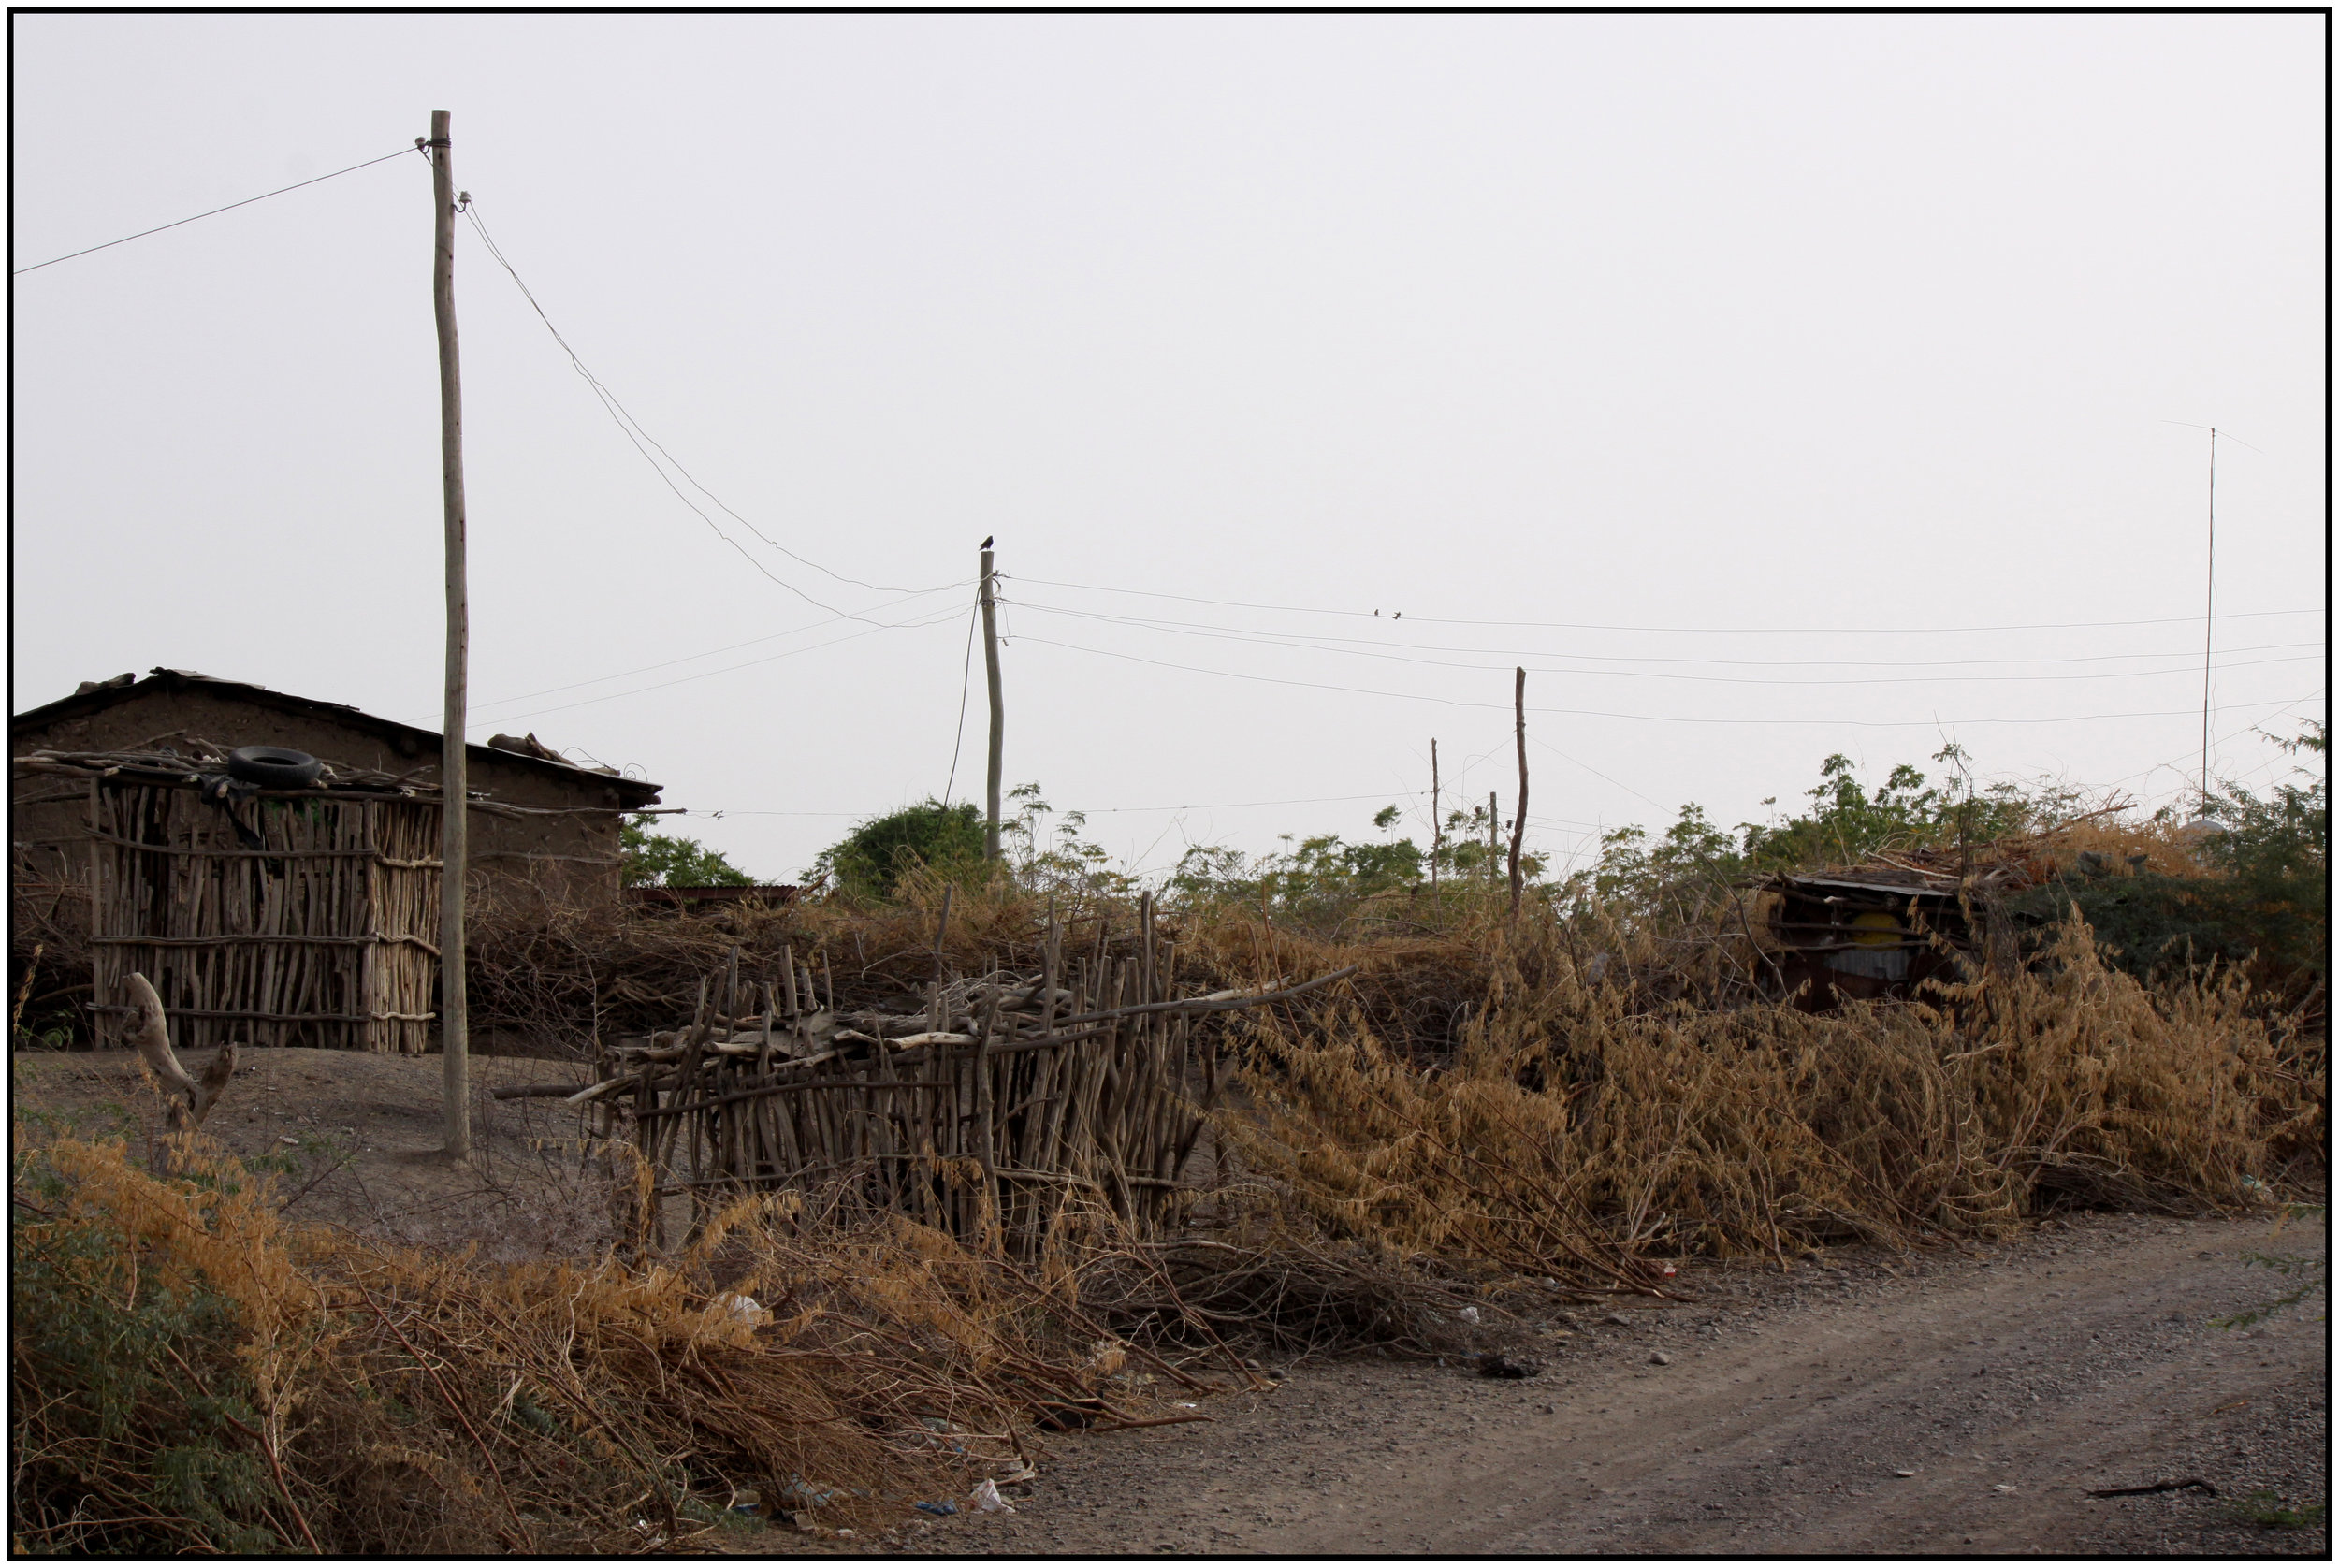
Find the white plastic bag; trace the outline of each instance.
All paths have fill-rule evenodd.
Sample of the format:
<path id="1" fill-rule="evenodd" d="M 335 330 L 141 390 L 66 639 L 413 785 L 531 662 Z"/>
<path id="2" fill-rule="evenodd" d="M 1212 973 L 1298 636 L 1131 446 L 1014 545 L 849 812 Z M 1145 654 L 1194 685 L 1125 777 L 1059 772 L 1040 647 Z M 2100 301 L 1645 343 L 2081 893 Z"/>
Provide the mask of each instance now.
<path id="1" fill-rule="evenodd" d="M 975 1488 L 972 1495 L 975 1505 L 979 1511 L 986 1513 L 1002 1511 L 1012 1513 L 1016 1511 L 1013 1505 L 1001 1497 L 995 1481 L 987 1478 L 979 1482 Z"/>
<path id="2" fill-rule="evenodd" d="M 725 1293 L 715 1298 L 714 1305 L 723 1310 L 733 1318 L 751 1326 L 759 1327 L 770 1322 L 773 1314 L 750 1296 L 738 1293 Z"/>

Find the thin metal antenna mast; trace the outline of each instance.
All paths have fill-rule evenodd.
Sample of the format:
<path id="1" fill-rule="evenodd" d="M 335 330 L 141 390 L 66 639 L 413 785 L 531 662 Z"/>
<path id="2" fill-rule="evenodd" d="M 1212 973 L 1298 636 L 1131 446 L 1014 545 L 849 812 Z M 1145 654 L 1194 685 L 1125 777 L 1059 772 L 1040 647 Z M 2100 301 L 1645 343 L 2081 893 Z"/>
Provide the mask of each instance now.
<path id="1" fill-rule="evenodd" d="M 2217 430 L 2209 427 L 2207 559 L 2204 646 L 2204 677 L 2201 769 L 2201 813 L 2206 816 L 2210 801 L 2210 750 L 2212 682 L 2214 648 L 2215 564 L 2215 463 Z"/>
<path id="2" fill-rule="evenodd" d="M 2205 816 L 2210 801 L 2210 758 L 2214 660 L 2215 575 L 2215 487 L 2216 443 L 2220 432 L 2216 428 L 2164 419 L 2161 423 L 2205 430 L 2209 433 L 2207 568 L 2204 639 L 2204 658 L 2202 727 L 2200 787 L 2201 809 Z M 2229 435 L 2229 439 L 2252 451 L 2262 451 L 2248 443 Z"/>

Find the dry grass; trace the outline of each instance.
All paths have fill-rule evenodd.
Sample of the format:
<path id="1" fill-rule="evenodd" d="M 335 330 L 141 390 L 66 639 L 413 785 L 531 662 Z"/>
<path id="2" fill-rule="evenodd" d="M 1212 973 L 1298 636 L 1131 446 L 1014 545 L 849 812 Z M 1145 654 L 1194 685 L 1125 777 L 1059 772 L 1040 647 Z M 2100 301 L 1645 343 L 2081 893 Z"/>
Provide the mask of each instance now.
<path id="1" fill-rule="evenodd" d="M 20 1551 L 323 1550 L 351 1553 L 607 1552 L 676 1546 L 742 1522 L 728 1508 L 742 1494 L 842 1527 L 900 1517 L 910 1500 L 966 1494 L 976 1479 L 1012 1473 L 1052 1427 L 1148 1421 L 1160 1388 L 1202 1388 L 1202 1380 L 1106 1331 L 1079 1303 L 1082 1275 L 1120 1266 L 1150 1273 L 1101 1237 L 1044 1270 L 1020 1271 L 898 1219 L 842 1229 L 768 1202 L 737 1204 L 675 1256 L 488 1267 L 285 1226 L 269 1185 L 229 1161 L 191 1151 L 178 1178 L 153 1177 L 118 1143 L 36 1137 L 19 1126 L 15 1189 L 14 1540 Z M 191 1463 L 209 1501 L 188 1509 L 171 1489 Z"/>
<path id="2" fill-rule="evenodd" d="M 1355 941 L 1318 938 L 1239 909 L 1190 913 L 1176 935 L 1187 982 L 1213 987 L 1359 966 L 1352 981 L 1231 1024 L 1246 1056 L 1239 1102 L 1218 1114 L 1208 1179 L 1181 1234 L 1140 1238 L 1091 1215 L 1028 1267 L 977 1253 L 893 1215 L 852 1223 L 772 1199 L 734 1206 L 681 1250 L 500 1267 L 287 1226 L 265 1181 L 196 1150 L 174 1178 L 151 1176 L 120 1146 L 17 1129 L 12 1228 L 14 1543 L 21 1551 L 602 1552 L 704 1546 L 738 1525 L 726 1505 L 742 1493 L 860 1529 L 1039 1453 L 1051 1429 L 1164 1419 L 1160 1398 L 1242 1377 L 1241 1356 L 1379 1345 L 1402 1355 L 1450 1355 L 1501 1337 L 1504 1304 L 1558 1294 L 1675 1291 L 1665 1260 L 1692 1254 L 1774 1257 L 1852 1239 L 1896 1246 L 2002 1231 L 2059 1205 L 2251 1206 L 2288 1163 L 2318 1159 L 2328 1095 L 2320 1051 L 2229 974 L 2154 992 L 2102 963 L 2084 928 L 1928 999 L 1815 1015 L 1771 1004 L 1697 1005 L 1743 991 L 1752 944 L 1668 942 L 1532 910 L 1513 928 L 1497 900 L 1461 896 L 1417 928 Z M 750 975 L 787 947 L 824 956 L 846 1004 L 911 992 L 932 974 L 939 896 L 921 884 L 897 909 L 743 909 L 694 920 L 551 912 L 481 922 L 481 969 L 506 1016 L 583 1035 L 671 1017 L 734 942 Z M 966 973 L 1036 961 L 1045 903 L 1000 889 L 954 898 L 943 962 Z M 1134 928 L 1124 910 L 1062 909 L 1073 944 L 1120 945 Z"/>
<path id="3" fill-rule="evenodd" d="M 950 888 L 950 913 L 943 920 L 944 883 L 915 872 L 901 883 L 899 903 L 873 907 L 829 899 L 777 907 L 740 903 L 692 915 L 648 912 L 619 905 L 582 907 L 504 889 L 488 891 L 471 916 L 471 1004 L 474 1024 L 586 1054 L 592 1036 L 672 1027 L 676 1012 L 687 1013 L 699 981 L 739 948 L 744 977 L 776 976 L 783 948 L 828 977 L 844 1009 L 865 1009 L 920 994 L 936 973 L 937 928 L 942 965 L 961 974 L 979 975 L 996 967 L 1038 968 L 1045 941 L 1048 900 L 1002 883 L 976 891 Z M 1059 909 L 1068 951 L 1086 951 L 1102 922 L 1112 951 L 1125 954 L 1137 928 L 1133 905 L 1066 902 Z"/>
<path id="4" fill-rule="evenodd" d="M 1636 983 L 1592 984 L 1547 922 L 1496 951 L 1483 996 L 1448 1066 L 1423 1072 L 1356 1010 L 1314 1027 L 1263 1029 L 1248 1076 L 1252 1108 L 1222 1119 L 1222 1136 L 1249 1169 L 1280 1184 L 1332 1234 L 1630 1289 L 1664 1289 L 1661 1258 L 1691 1253 L 1775 1256 L 1851 1238 L 1897 1244 L 2005 1229 L 2057 1203 L 2247 1206 L 2270 1173 L 2323 1138 L 2325 1082 L 2230 975 L 2156 993 L 2102 964 L 2085 928 L 2068 927 L 2038 959 L 1913 1004 L 1867 1004 L 1819 1016 L 1768 1004 L 1718 1011 L 1650 1001 Z"/>

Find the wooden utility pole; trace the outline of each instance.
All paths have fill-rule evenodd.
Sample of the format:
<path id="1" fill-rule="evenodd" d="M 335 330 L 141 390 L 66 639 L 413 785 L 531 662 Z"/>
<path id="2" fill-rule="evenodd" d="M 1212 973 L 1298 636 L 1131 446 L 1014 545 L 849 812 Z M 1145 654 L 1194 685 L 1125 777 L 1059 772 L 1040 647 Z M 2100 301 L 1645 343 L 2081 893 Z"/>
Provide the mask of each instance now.
<path id="1" fill-rule="evenodd" d="M 1433 900 L 1437 897 L 1439 885 L 1439 862 L 1442 851 L 1442 822 L 1440 819 L 1440 791 L 1437 741 L 1433 736 L 1431 744 L 1432 781 L 1432 836 L 1431 877 Z"/>
<path id="2" fill-rule="evenodd" d="M 994 581 L 994 553 L 987 540 L 980 559 L 980 603 L 985 645 L 986 678 L 990 716 L 986 787 L 985 858 L 995 863 L 1001 856 L 1001 793 L 1003 753 L 1003 713 L 1001 678 L 995 626 Z"/>
<path id="3" fill-rule="evenodd" d="M 1522 667 L 1517 667 L 1515 686 L 1516 731 L 1519 780 L 1508 862 L 1510 897 L 1509 917 L 1515 921 L 1518 911 L 1522 893 L 1521 854 L 1528 800 L 1528 769 L 1524 711 L 1524 694 L 1526 673 Z"/>
<path id="4" fill-rule="evenodd" d="M 443 1138 L 448 1157 L 466 1160 L 470 1152 L 469 1086 L 464 892 L 467 867 L 467 654 L 468 630 L 465 500 L 461 453 L 461 415 L 458 340 L 453 291 L 453 243 L 457 196 L 452 181 L 450 112 L 439 109 L 432 112 L 429 148 L 433 168 L 434 228 L 433 294 L 440 363 L 445 594 L 444 716 L 442 748 L 443 821 L 440 953 Z"/>

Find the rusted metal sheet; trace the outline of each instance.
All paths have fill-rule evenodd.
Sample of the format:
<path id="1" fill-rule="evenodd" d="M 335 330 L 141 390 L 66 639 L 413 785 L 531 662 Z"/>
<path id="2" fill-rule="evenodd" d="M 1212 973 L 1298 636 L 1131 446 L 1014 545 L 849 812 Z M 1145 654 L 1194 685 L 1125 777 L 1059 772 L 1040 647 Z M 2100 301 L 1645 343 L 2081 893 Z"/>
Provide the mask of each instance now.
<path id="1" fill-rule="evenodd" d="M 1954 977 L 1954 952 L 1969 948 L 1974 936 L 1954 890 L 1855 878 L 1780 876 L 1761 885 L 1777 896 L 1770 921 L 1771 934 L 1784 952 L 1780 967 L 1782 980 L 1800 1006 L 1819 1011 L 1845 1000 L 1906 997 L 1927 979 Z"/>

